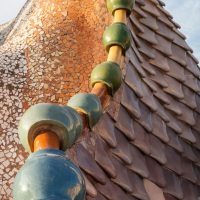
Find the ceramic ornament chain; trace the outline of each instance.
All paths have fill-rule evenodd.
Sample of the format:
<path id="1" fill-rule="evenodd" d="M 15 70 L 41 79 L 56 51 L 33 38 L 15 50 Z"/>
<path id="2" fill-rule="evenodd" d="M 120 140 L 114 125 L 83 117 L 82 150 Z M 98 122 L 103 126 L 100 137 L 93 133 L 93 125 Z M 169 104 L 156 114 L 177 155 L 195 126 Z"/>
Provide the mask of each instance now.
<path id="1" fill-rule="evenodd" d="M 18 130 L 20 139 L 23 146 L 30 154 L 24 166 L 19 171 L 15 178 L 13 189 L 14 200 L 54 200 L 56 199 L 61 200 L 74 199 L 85 200 L 86 190 L 84 179 L 82 174 L 78 167 L 71 162 L 65 155 L 65 151 L 73 145 L 80 136 L 85 127 L 91 128 L 99 122 L 99 120 L 109 103 L 110 99 L 120 87 L 122 82 L 122 73 L 120 69 L 120 64 L 123 56 L 129 48 L 131 44 L 131 36 L 126 24 L 126 19 L 130 14 L 134 5 L 134 0 L 107 0 L 107 7 L 114 17 L 114 23 L 105 30 L 103 37 L 103 45 L 108 53 L 108 57 L 106 61 L 96 66 L 91 73 L 91 82 L 92 89 L 91 93 L 78 93 L 69 100 L 67 105 L 62 106 L 48 103 L 43 103 L 37 104 L 31 107 L 26 111 L 21 119 Z"/>

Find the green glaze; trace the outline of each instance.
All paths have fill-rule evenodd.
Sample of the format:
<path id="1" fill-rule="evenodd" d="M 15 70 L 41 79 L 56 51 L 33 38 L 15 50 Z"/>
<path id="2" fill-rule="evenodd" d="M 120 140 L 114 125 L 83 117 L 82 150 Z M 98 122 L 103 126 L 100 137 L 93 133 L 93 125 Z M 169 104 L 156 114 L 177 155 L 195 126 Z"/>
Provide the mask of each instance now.
<path id="1" fill-rule="evenodd" d="M 66 157 L 66 153 L 55 149 L 46 149 L 37 151 L 29 156 L 25 164 L 19 171 L 16 176 L 13 187 L 13 194 L 14 200 L 75 200 L 85 200 L 85 196 L 86 192 L 85 184 L 83 176 L 80 170 Z"/>
<path id="2" fill-rule="evenodd" d="M 64 151 L 72 145 L 80 135 L 83 127 L 81 118 L 77 111 L 67 106 L 61 106 L 53 104 L 46 103 L 40 103 L 42 104 L 37 104 L 28 109 L 24 114 L 20 121 L 19 127 L 18 131 L 21 142 L 26 150 L 29 152 L 33 152 L 33 143 L 34 139 L 39 132 L 43 130 L 50 130 L 54 132 L 58 135 L 60 143 L 60 149 Z"/>
<path id="3" fill-rule="evenodd" d="M 111 11 L 112 15 L 114 15 L 114 11 L 118 9 L 125 9 L 127 12 L 127 16 L 129 16 L 130 15 L 135 3 L 135 0 L 107 0 L 107 6 L 110 13 Z"/>
<path id="4" fill-rule="evenodd" d="M 91 84 L 92 88 L 95 84 L 95 83 L 100 82 L 106 84 L 110 89 L 110 93 L 113 97 L 115 93 L 119 88 L 120 88 L 122 80 L 122 74 L 120 68 L 118 64 L 114 62 L 107 61 L 105 62 L 100 64 L 95 67 L 92 72 L 91 77 Z"/>
<path id="5" fill-rule="evenodd" d="M 72 97 L 68 102 L 68 106 L 75 108 L 86 114 L 88 118 L 90 128 L 92 128 L 99 120 L 102 114 L 102 108 L 101 103 L 99 99 L 96 95 L 88 93 L 79 93 Z"/>
<path id="6" fill-rule="evenodd" d="M 114 23 L 109 27 L 105 30 L 103 37 L 103 44 L 107 52 L 109 52 L 109 48 L 114 45 L 118 45 L 122 47 L 124 52 L 130 48 L 131 42 L 131 37 L 130 32 L 126 25 L 125 24 L 120 22 L 115 22 L 117 23 Z"/>

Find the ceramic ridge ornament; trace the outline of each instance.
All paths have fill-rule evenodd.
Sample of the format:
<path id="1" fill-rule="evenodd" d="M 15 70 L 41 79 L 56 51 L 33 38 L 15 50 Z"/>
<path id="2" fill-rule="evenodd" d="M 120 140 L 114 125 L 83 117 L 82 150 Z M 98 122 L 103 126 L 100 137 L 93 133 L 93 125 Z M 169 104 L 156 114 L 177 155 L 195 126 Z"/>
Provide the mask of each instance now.
<path id="1" fill-rule="evenodd" d="M 107 5 L 109 12 L 111 12 L 114 16 L 114 12 L 119 9 L 125 9 L 127 12 L 127 16 L 129 16 L 130 15 L 135 3 L 135 0 L 107 0 Z"/>
<path id="2" fill-rule="evenodd" d="M 65 153 L 59 150 L 51 149 L 44 150 L 40 150 L 30 155 L 26 161 L 26 163 L 19 171 L 16 177 L 14 182 L 13 189 L 14 200 L 85 200 L 86 189 L 83 176 L 79 169 L 67 158 Z"/>
<path id="3" fill-rule="evenodd" d="M 103 37 L 103 44 L 107 52 L 109 52 L 110 47 L 116 45 L 121 46 L 124 52 L 130 48 L 131 44 L 131 35 L 129 30 L 125 24 L 121 22 L 115 22 L 105 30 Z"/>
<path id="4" fill-rule="evenodd" d="M 122 73 L 120 68 L 118 64 L 114 62 L 107 61 L 105 62 L 100 64 L 95 67 L 92 72 L 91 77 L 91 86 L 93 87 L 96 83 L 100 82 L 105 84 L 109 87 L 111 95 L 112 96 L 114 96 L 115 92 L 120 88 L 122 80 Z"/>
<path id="5" fill-rule="evenodd" d="M 29 108 L 24 114 L 20 121 L 19 128 L 19 135 L 21 142 L 26 150 L 29 152 L 33 152 L 33 142 L 38 133 L 45 130 L 49 130 L 54 132 L 58 135 L 60 143 L 60 149 L 64 151 L 72 145 L 80 135 L 83 127 L 81 118 L 77 111 L 67 106 L 61 106 L 53 104 L 45 103 L 40 103 L 42 104 L 37 104 Z"/>
<path id="6" fill-rule="evenodd" d="M 99 120 L 102 114 L 102 108 L 100 100 L 96 95 L 88 93 L 79 93 L 72 97 L 68 102 L 68 106 L 72 107 L 72 108 L 76 109 L 81 112 L 82 112 L 87 115 L 89 121 L 89 125 L 91 129 Z"/>

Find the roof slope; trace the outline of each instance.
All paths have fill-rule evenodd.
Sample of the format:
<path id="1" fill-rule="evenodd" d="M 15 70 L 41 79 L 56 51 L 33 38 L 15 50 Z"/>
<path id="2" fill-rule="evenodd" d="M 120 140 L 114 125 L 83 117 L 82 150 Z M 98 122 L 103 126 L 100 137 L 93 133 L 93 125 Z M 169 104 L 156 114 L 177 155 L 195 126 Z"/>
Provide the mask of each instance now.
<path id="1" fill-rule="evenodd" d="M 128 21 L 128 25 L 132 33 L 133 41 L 131 48 L 127 53 L 125 59 L 125 64 L 122 68 L 124 76 L 123 85 L 112 101 L 107 111 L 101 119 L 99 123 L 84 141 L 74 147 L 77 157 L 77 161 L 80 167 L 88 178 L 89 183 L 87 187 L 88 195 L 87 200 L 95 199 L 100 200 L 110 199 L 117 200 L 125 199 L 158 200 L 173 200 L 177 199 L 192 200 L 196 200 L 200 195 L 200 127 L 198 122 L 200 118 L 200 71 L 197 65 L 198 61 L 192 55 L 192 50 L 185 41 L 185 36 L 178 31 L 179 25 L 172 21 L 172 16 L 163 8 L 164 2 L 155 0 L 137 0 L 135 7 Z M 97 197 L 93 196 L 97 193 Z"/>

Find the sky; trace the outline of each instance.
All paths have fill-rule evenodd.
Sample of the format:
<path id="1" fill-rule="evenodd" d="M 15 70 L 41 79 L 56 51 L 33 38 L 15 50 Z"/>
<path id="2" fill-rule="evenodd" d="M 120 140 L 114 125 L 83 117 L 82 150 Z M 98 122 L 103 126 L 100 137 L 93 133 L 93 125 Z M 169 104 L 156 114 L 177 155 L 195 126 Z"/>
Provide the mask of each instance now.
<path id="1" fill-rule="evenodd" d="M 181 24 L 181 30 L 180 30 L 187 38 L 187 40 L 186 40 L 190 47 L 194 50 L 194 54 L 198 59 L 200 62 L 200 11 L 199 13 L 200 7 L 200 0 L 162 0 L 166 3 L 165 9 L 169 12 L 171 13 L 174 18 L 174 22 L 175 20 L 180 26 Z M 0 0 L 0 24 L 6 23 L 7 22 L 11 20 L 15 17 L 16 17 L 18 13 L 26 1 L 27 0 Z"/>

